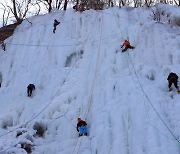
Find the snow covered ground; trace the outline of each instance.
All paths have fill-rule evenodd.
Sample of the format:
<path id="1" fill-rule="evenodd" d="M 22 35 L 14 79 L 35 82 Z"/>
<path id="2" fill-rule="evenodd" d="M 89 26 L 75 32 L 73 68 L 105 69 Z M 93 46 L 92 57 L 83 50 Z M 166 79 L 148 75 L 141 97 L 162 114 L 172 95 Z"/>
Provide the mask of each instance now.
<path id="1" fill-rule="evenodd" d="M 32 154 L 128 154 L 180 154 L 180 123 L 180 105 L 179 101 L 180 95 L 178 95 L 174 86 L 172 92 L 168 92 L 167 76 L 172 71 L 180 75 L 180 28 L 173 22 L 175 17 L 179 17 L 180 9 L 174 6 L 158 5 L 162 12 L 160 24 L 153 20 L 153 16 L 152 9 L 142 8 L 133 8 L 125 7 L 120 9 L 116 7 L 101 11 L 97 11 L 89 10 L 82 13 L 76 12 L 70 9 L 65 12 L 61 11 L 56 11 L 46 15 L 33 17 L 28 20 L 32 23 L 24 21 L 16 30 L 13 36 L 6 40 L 6 51 L 0 50 L 0 71 L 4 77 L 0 91 L 0 154 L 26 154 L 27 146 L 32 147 Z M 78 138 L 78 133 L 76 127 L 78 117 L 85 119 L 88 124 L 88 130 L 89 136 Z M 122 53 L 120 46 L 127 38 L 136 49 Z M 27 97 L 26 88 L 29 83 L 34 83 L 36 88 L 32 98 Z M 58 26 L 55 35 L 52 31 L 54 18 L 61 22 Z M 41 128 L 44 132 L 41 138 L 36 134 L 37 128 Z"/>

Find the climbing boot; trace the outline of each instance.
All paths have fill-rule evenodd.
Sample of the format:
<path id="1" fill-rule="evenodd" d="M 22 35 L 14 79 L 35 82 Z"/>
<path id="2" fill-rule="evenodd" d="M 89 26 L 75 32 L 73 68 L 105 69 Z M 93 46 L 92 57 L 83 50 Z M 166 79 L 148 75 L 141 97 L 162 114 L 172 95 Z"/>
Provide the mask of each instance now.
<path id="1" fill-rule="evenodd" d="M 178 94 L 180 94 L 180 89 L 178 87 L 177 90 Z"/>
<path id="2" fill-rule="evenodd" d="M 79 137 L 83 136 L 81 135 L 83 134 L 79 134 Z"/>
<path id="3" fill-rule="evenodd" d="M 172 91 L 172 87 L 171 88 L 170 86 L 169 91 Z"/>
<path id="4" fill-rule="evenodd" d="M 84 133 L 84 136 L 87 136 L 87 133 Z"/>

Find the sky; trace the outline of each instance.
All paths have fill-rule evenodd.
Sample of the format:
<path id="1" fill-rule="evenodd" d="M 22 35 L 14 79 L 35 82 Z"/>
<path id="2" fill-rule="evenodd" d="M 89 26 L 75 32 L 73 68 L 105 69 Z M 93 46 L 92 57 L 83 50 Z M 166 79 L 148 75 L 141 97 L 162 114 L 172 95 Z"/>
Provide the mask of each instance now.
<path id="1" fill-rule="evenodd" d="M 34 6 L 32 7 L 31 8 L 28 12 L 26 18 L 28 18 L 34 15 L 37 15 L 35 14 L 36 10 Z M 4 7 L 3 9 L 2 5 L 0 5 L 0 26 L 4 25 L 3 24 L 3 17 Z M 41 9 L 40 14 L 44 14 L 48 13 L 48 11 L 45 6 L 41 4 Z M 13 15 L 12 14 L 11 12 L 10 14 L 9 18 L 10 17 L 8 21 L 8 24 L 13 23 L 15 20 Z M 8 2 L 11 7 L 11 5 L 10 0 L 0 0 L 0 4 L 1 3 L 5 4 L 5 2 Z M 68 8 L 72 8 L 72 4 L 73 3 L 69 2 Z M 17 0 L 19 1 L 21 0 Z"/>
<path id="2" fill-rule="evenodd" d="M 1 4 L 0 6 L 0 26 L 2 26 L 3 19 L 3 15 L 4 9 Z M 26 18 L 31 17 L 29 16 L 33 16 L 36 11 L 35 11 L 34 7 L 30 7 L 32 8 L 28 11 Z M 12 13 L 10 12 L 8 23 L 9 24 L 10 23 L 14 23 L 15 19 Z M 12 3 L 10 3 L 10 0 L 0 0 L 0 3 L 6 4 L 4 3 L 6 2 L 11 6 Z M 48 12 L 45 10 L 41 11 L 40 15 L 41 14 L 44 14 Z M 41 5 L 42 9 L 43 9 L 43 5 Z M 6 16 L 7 18 L 7 13 Z M 21 0 L 17 0 L 19 1 Z"/>
<path id="3" fill-rule="evenodd" d="M 167 78 L 168 74 L 172 71 L 180 75 L 180 55 L 179 51 L 180 45 L 180 29 L 174 22 L 168 23 L 169 19 L 173 20 L 179 13 L 179 8 L 167 5 L 159 5 L 160 9 L 164 12 L 160 24 L 152 19 L 152 10 L 144 8 L 134 8 L 124 7 L 120 9 L 116 7 L 100 11 L 89 10 L 82 13 L 70 9 L 66 11 L 56 11 L 49 14 L 29 18 L 32 23 L 25 21 L 17 27 L 12 37 L 5 40 L 6 46 L 6 51 L 0 50 L 0 71 L 3 77 L 2 86 L 0 90 L 0 153 L 5 154 L 26 154 L 24 146 L 29 145 L 33 154 L 118 154 L 155 154 L 159 153 L 168 154 L 179 154 L 180 126 L 179 98 L 180 96 L 173 85 L 173 91 L 169 92 Z M 78 133 L 76 127 L 78 116 L 87 122 L 88 136 L 78 137 Z M 122 53 L 121 45 L 126 38 L 136 49 L 130 49 Z M 36 88 L 33 92 L 32 98 L 27 97 L 26 88 L 29 83 L 35 84 Z M 53 31 L 53 26 L 54 18 L 61 22 L 56 28 L 55 34 Z M 37 131 L 37 127 L 42 128 L 43 132 L 42 137 L 38 136 Z"/>

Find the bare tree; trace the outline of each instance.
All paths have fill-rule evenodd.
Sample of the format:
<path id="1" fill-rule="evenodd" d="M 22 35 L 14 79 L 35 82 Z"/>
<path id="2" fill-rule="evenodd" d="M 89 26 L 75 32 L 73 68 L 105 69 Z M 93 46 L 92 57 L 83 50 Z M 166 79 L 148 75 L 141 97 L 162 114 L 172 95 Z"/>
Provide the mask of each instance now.
<path id="1" fill-rule="evenodd" d="M 143 4 L 142 0 L 133 0 L 134 3 L 134 7 L 142 7 L 143 5 Z"/>
<path id="2" fill-rule="evenodd" d="M 107 0 L 102 1 L 104 0 L 76 0 L 76 5 L 73 7 L 78 11 L 82 11 L 92 9 L 97 10 L 101 10 L 105 8 L 107 5 L 108 7 L 108 2 L 105 1 Z"/>
<path id="3" fill-rule="evenodd" d="M 144 6 L 145 4 L 148 8 L 149 7 L 153 4 L 154 4 L 155 1 L 153 0 L 145 0 L 144 4 L 145 2 Z"/>
<path id="4" fill-rule="evenodd" d="M 63 2 L 63 0 L 56 0 L 55 5 L 57 6 L 55 8 L 59 9 L 57 10 L 61 9 L 61 5 Z M 69 3 L 67 2 L 69 1 L 65 0 L 64 4 L 65 2 L 64 6 L 65 4 L 64 9 L 67 9 L 67 6 L 65 6 Z"/>
<path id="5" fill-rule="evenodd" d="M 42 10 L 41 6 L 39 1 L 35 1 L 34 3 L 33 1 L 31 5 L 33 6 L 33 12 L 29 12 L 33 15 L 39 15 L 41 10 Z"/>
<path id="6" fill-rule="evenodd" d="M 125 0 L 119 0 L 119 7 L 124 6 L 126 5 L 127 1 Z"/>
<path id="7" fill-rule="evenodd" d="M 27 17 L 37 15 L 39 14 L 41 10 L 41 6 L 40 5 L 37 1 L 38 0 L 2 0 L 4 1 L 0 3 L 0 9 L 1 9 L 3 13 L 1 15 L 3 22 L 3 26 L 7 25 L 8 24 L 12 23 L 12 20 L 15 23 L 20 23 L 25 19 L 27 19 Z"/>
<path id="8" fill-rule="evenodd" d="M 2 3 L 0 3 L 0 6 L 1 4 L 2 8 L 0 8 L 1 9 L 3 13 L 2 14 L 2 26 L 6 26 L 8 22 L 10 13 L 10 9 L 9 9 Z"/>
<path id="9" fill-rule="evenodd" d="M 7 6 L 10 10 L 11 12 L 14 16 L 17 22 L 17 23 L 21 23 L 22 21 L 26 16 L 28 11 L 29 11 L 31 4 L 31 0 L 22 0 L 21 2 L 17 0 L 11 0 L 11 5 L 7 5 Z"/>
<path id="10" fill-rule="evenodd" d="M 40 0 L 39 2 L 43 3 L 45 7 L 48 11 L 49 12 L 51 12 L 52 8 L 52 0 Z"/>
<path id="11" fill-rule="evenodd" d="M 111 4 L 112 0 L 108 0 L 108 7 L 111 7 Z"/>
<path id="12" fill-rule="evenodd" d="M 67 9 L 68 1 L 69 0 L 36 0 L 39 2 L 44 5 L 42 6 L 45 6 L 46 10 L 50 13 L 51 12 L 53 8 L 55 8 L 59 10 L 62 9 L 66 10 Z"/>
<path id="13" fill-rule="evenodd" d="M 67 8 L 68 2 L 69 1 L 65 0 L 64 5 L 64 10 L 68 9 Z"/>
<path id="14" fill-rule="evenodd" d="M 180 0 L 174 0 L 175 4 L 178 6 L 180 6 Z"/>

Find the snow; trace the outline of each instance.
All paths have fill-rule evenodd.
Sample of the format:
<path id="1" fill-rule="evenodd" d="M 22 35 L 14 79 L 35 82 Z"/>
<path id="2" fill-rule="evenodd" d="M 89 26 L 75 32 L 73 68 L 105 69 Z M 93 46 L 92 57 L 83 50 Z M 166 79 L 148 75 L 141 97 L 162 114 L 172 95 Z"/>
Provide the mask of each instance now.
<path id="1" fill-rule="evenodd" d="M 152 19 L 152 10 L 147 8 L 136 8 L 124 7 L 120 9 L 116 7 L 101 11 L 95 11 L 91 10 L 83 12 L 75 12 L 71 9 L 65 11 L 56 11 L 45 15 L 32 17 L 28 19 L 31 23 L 25 20 L 16 30 L 13 36 L 6 40 L 6 51 L 0 50 L 0 72 L 2 73 L 3 81 L 0 90 L 0 154 L 25 154 L 26 152 L 22 147 L 23 142 L 33 147 L 32 154 L 70 154 L 74 153 L 83 154 L 145 154 L 155 154 L 159 153 L 168 154 L 179 154 L 180 128 L 179 96 L 174 86 L 172 92 L 168 92 L 167 76 L 172 71 L 176 73 L 180 76 L 180 55 L 179 51 L 180 47 L 180 27 L 167 21 L 170 19 L 174 19 L 180 11 L 178 7 L 160 4 L 159 6 L 165 13 L 169 13 L 168 17 L 162 17 L 162 22 L 157 22 Z M 76 127 L 78 116 L 87 121 L 88 135 L 90 136 L 78 138 L 78 133 Z M 120 46 L 125 39 L 129 39 L 135 49 L 122 53 Z M 32 98 L 27 97 L 26 88 L 29 83 L 34 83 L 36 87 Z M 35 135 L 37 131 L 35 126 L 39 125 L 44 131 L 43 137 Z M 61 22 L 57 27 L 55 35 L 52 31 L 54 18 Z"/>

